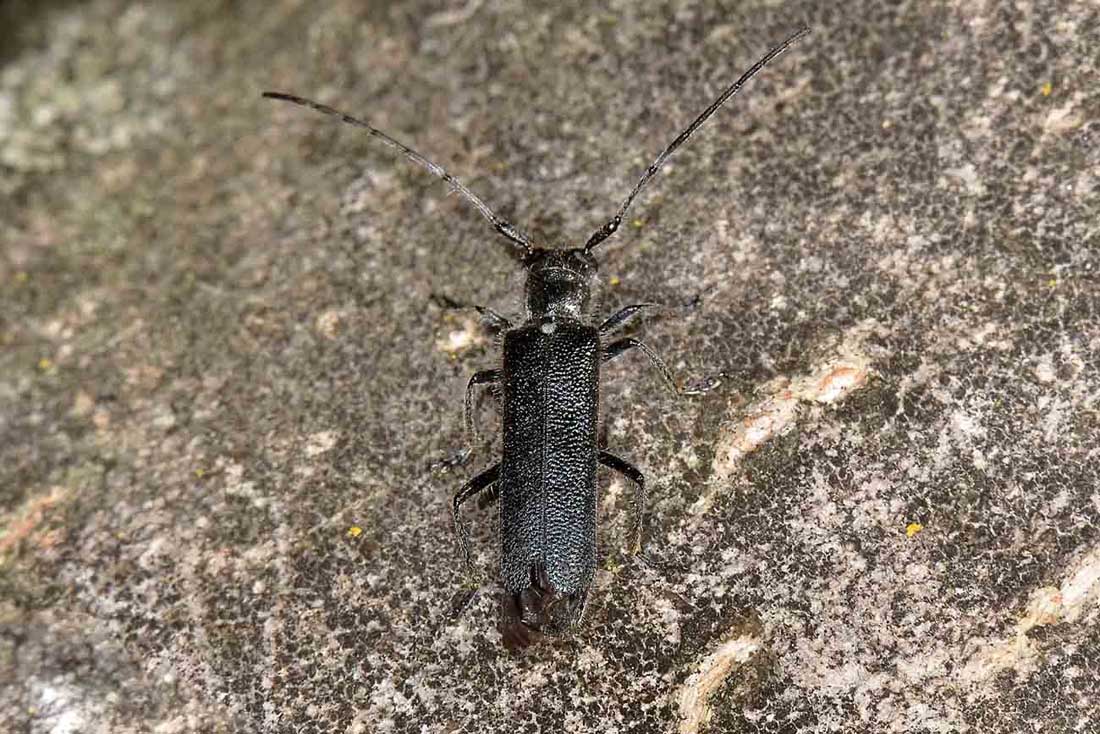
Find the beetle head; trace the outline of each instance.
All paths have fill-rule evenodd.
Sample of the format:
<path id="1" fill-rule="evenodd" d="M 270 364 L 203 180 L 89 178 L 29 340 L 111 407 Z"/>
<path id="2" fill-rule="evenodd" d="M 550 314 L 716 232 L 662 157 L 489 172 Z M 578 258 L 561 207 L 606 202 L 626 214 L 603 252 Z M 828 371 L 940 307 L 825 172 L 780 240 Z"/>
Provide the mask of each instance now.
<path id="1" fill-rule="evenodd" d="M 592 286 L 598 271 L 598 265 L 594 257 L 583 248 L 567 249 L 550 249 L 536 248 L 524 259 L 528 274 L 526 286 L 526 303 L 529 317 L 558 316 L 580 318 L 587 314 Z"/>

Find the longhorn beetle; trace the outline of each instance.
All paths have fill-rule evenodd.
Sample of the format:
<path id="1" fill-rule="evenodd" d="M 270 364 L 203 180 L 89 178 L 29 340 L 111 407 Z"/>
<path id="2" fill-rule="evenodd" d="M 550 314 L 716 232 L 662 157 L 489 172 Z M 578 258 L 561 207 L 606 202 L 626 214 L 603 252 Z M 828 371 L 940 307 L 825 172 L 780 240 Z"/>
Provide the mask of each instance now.
<path id="1" fill-rule="evenodd" d="M 464 422 L 469 438 L 476 439 L 472 399 L 477 386 L 494 386 L 503 397 L 503 459 L 467 481 L 453 498 L 453 522 L 466 565 L 470 564 L 468 541 L 458 511 L 472 497 L 494 485 L 499 495 L 502 595 L 502 635 L 506 647 L 527 647 L 540 632 L 558 633 L 579 622 L 596 568 L 597 465 L 602 465 L 625 476 L 635 485 L 633 551 L 639 551 L 645 502 L 645 480 L 641 471 L 625 460 L 598 447 L 599 374 L 601 365 L 632 349 L 638 349 L 654 364 L 667 384 L 681 394 L 696 394 L 714 386 L 715 380 L 695 388 L 678 388 L 664 362 L 644 342 L 628 337 L 605 341 L 654 303 L 628 304 L 596 326 L 590 315 L 590 292 L 597 273 L 596 248 L 619 229 L 632 202 L 673 152 L 764 67 L 810 30 L 804 27 L 771 50 L 732 84 L 658 155 L 611 218 L 580 247 L 564 249 L 533 246 L 526 234 L 496 215 L 480 198 L 438 165 L 364 121 L 317 102 L 282 92 L 263 92 L 265 97 L 302 105 L 361 128 L 445 182 L 469 202 L 510 242 L 528 274 L 525 287 L 526 320 L 518 327 L 491 309 L 474 305 L 489 330 L 503 336 L 502 368 L 476 372 L 469 380 L 464 401 Z"/>

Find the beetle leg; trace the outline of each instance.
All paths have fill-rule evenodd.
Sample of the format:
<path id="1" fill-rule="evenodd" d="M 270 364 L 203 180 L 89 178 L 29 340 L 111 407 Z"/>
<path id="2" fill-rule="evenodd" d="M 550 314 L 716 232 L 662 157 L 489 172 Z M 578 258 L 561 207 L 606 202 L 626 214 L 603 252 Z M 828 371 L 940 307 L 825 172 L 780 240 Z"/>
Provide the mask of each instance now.
<path id="1" fill-rule="evenodd" d="M 629 462 L 604 450 L 600 450 L 598 454 L 598 460 L 600 464 L 622 475 L 635 484 L 634 507 L 634 527 L 629 551 L 633 554 L 637 554 L 641 551 L 646 501 L 645 476 L 639 469 Z"/>
<path id="2" fill-rule="evenodd" d="M 448 619 L 452 621 L 457 620 L 474 602 L 483 588 L 474 588 L 464 589 L 455 594 L 452 598 Z"/>
<path id="3" fill-rule="evenodd" d="M 598 328 L 600 336 L 607 336 L 622 329 L 644 309 L 657 307 L 657 304 L 649 303 L 640 303 L 626 306 L 607 318 Z"/>
<path id="4" fill-rule="evenodd" d="M 496 502 L 499 498 L 499 486 L 494 484 L 485 491 L 478 499 L 478 508 L 483 510 Z"/>
<path id="5" fill-rule="evenodd" d="M 433 472 L 439 471 L 448 472 L 456 467 L 463 466 L 466 464 L 472 454 L 472 448 L 466 447 L 449 456 L 434 462 L 429 465 L 429 470 Z"/>
<path id="6" fill-rule="evenodd" d="M 476 445 L 481 440 L 475 424 L 473 412 L 473 397 L 476 386 L 486 384 L 494 385 L 499 384 L 502 378 L 502 371 L 497 369 L 479 371 L 473 374 L 468 383 L 464 400 L 464 423 L 470 443 Z"/>
<path id="7" fill-rule="evenodd" d="M 472 306 L 479 314 L 485 327 L 494 335 L 504 332 L 512 328 L 511 322 L 506 318 L 490 308 L 478 305 Z"/>
<path id="8" fill-rule="evenodd" d="M 471 497 L 498 481 L 500 472 L 500 464 L 498 463 L 468 480 L 456 494 L 453 501 L 453 520 L 456 533 L 466 566 L 471 566 L 468 537 L 465 529 L 460 520 L 460 509 L 462 504 Z"/>
<path id="9" fill-rule="evenodd" d="M 679 391 L 681 395 L 701 395 L 711 392 L 721 384 L 723 379 L 729 376 L 727 372 L 721 371 L 686 384 Z"/>
<path id="10" fill-rule="evenodd" d="M 667 313 L 680 311 L 681 315 L 690 313 L 696 310 L 701 306 L 704 294 L 710 292 L 714 287 L 710 287 L 699 292 L 682 304 L 669 306 L 653 303 L 644 303 L 629 305 L 620 309 L 605 320 L 599 327 L 599 333 L 603 338 L 623 329 L 645 309 L 660 309 Z"/>
<path id="11" fill-rule="evenodd" d="M 603 363 L 610 361 L 631 349 L 638 348 L 646 355 L 657 369 L 668 386 L 675 392 L 680 392 L 669 369 L 662 359 L 645 344 L 639 340 L 631 337 L 627 337 L 612 342 L 605 348 L 602 358 Z"/>
<path id="12" fill-rule="evenodd" d="M 459 310 L 472 309 L 477 311 L 481 318 L 483 325 L 491 334 L 495 335 L 512 328 L 511 322 L 506 318 L 490 308 L 478 305 L 462 303 L 442 294 L 433 293 L 429 298 L 441 308 L 451 310 Z"/>
<path id="13" fill-rule="evenodd" d="M 688 384 L 682 387 L 677 385 L 670 370 L 664 362 L 650 347 L 640 340 L 630 337 L 626 337 L 610 343 L 604 350 L 601 362 L 605 363 L 634 348 L 641 350 L 650 360 L 659 371 L 663 379 L 672 391 L 682 396 L 703 394 L 709 392 L 721 384 L 721 379 L 726 374 L 721 372 L 716 374 Z"/>
<path id="14" fill-rule="evenodd" d="M 486 384 L 499 385 L 502 375 L 502 370 L 484 370 L 475 373 L 470 379 L 465 392 L 463 416 L 465 430 L 470 445 L 448 457 L 433 463 L 430 468 L 434 471 L 439 470 L 448 471 L 456 467 L 465 465 L 472 455 L 474 449 L 481 441 L 481 437 L 475 425 L 473 400 L 476 386 Z"/>

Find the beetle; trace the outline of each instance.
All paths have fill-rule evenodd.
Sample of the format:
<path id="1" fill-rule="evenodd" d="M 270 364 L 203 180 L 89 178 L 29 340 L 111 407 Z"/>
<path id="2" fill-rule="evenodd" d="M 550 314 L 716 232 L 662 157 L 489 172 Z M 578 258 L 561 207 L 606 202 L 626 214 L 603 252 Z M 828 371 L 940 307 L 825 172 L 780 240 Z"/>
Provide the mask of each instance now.
<path id="1" fill-rule="evenodd" d="M 773 48 L 735 81 L 657 156 L 610 219 L 580 247 L 552 248 L 534 246 L 523 232 L 494 213 L 478 196 L 438 165 L 364 121 L 309 99 L 281 92 L 264 92 L 262 96 L 307 107 L 361 128 L 445 182 L 472 205 L 512 246 L 526 271 L 524 323 L 516 325 L 488 307 L 474 306 L 488 329 L 501 337 L 503 358 L 500 368 L 478 371 L 468 380 L 464 402 L 464 426 L 472 443 L 478 438 L 473 416 L 473 398 L 479 386 L 493 386 L 502 399 L 502 460 L 468 480 L 453 497 L 452 516 L 463 559 L 470 566 L 469 543 L 459 512 L 465 502 L 492 486 L 499 499 L 501 550 L 501 634 L 507 648 L 526 647 L 543 633 L 560 634 L 581 619 L 597 565 L 597 467 L 601 465 L 626 477 L 635 487 L 631 551 L 640 551 L 646 492 L 644 475 L 636 466 L 599 446 L 598 432 L 600 367 L 628 351 L 638 349 L 654 364 L 667 384 L 680 394 L 696 394 L 714 387 L 716 380 L 679 389 L 668 367 L 647 345 L 631 336 L 608 340 L 654 303 L 629 304 L 597 324 L 591 319 L 592 290 L 599 267 L 593 251 L 619 229 L 632 202 L 673 152 L 764 67 L 810 31 L 804 27 Z M 449 307 L 465 307 L 450 300 Z"/>

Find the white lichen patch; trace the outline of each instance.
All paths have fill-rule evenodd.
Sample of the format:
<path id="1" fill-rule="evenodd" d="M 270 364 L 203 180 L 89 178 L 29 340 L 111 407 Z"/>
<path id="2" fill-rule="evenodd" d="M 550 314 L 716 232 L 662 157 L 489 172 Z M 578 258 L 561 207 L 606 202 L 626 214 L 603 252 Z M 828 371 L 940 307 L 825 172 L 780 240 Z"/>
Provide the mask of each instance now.
<path id="1" fill-rule="evenodd" d="M 347 317 L 346 311 L 339 309 L 329 309 L 319 314 L 315 320 L 315 328 L 317 332 L 327 339 L 331 340 L 335 340 L 339 334 L 342 323 Z"/>
<path id="2" fill-rule="evenodd" d="M 435 342 L 436 349 L 453 356 L 484 343 L 485 339 L 482 328 L 477 320 L 472 318 L 466 318 L 461 323 L 461 328 L 449 330 Z"/>
<path id="3" fill-rule="evenodd" d="M 663 597 L 658 597 L 652 601 L 652 605 L 656 612 L 660 625 L 664 631 L 663 639 L 673 645 L 679 645 L 681 641 L 681 620 L 683 616 L 670 599 Z"/>
<path id="4" fill-rule="evenodd" d="M 476 649 L 475 644 L 481 634 L 481 630 L 474 627 L 465 619 L 461 619 L 456 623 L 445 628 L 445 634 L 439 637 L 433 647 L 452 651 L 460 657 L 464 659 L 475 653 Z"/>
<path id="5" fill-rule="evenodd" d="M 248 499 L 254 507 L 259 508 L 266 507 L 269 503 L 269 498 L 265 497 L 257 487 L 256 482 L 244 478 L 244 467 L 236 462 L 228 462 L 220 458 L 216 462 L 216 466 L 224 471 L 225 482 L 224 489 L 227 495 L 242 497 Z"/>
<path id="6" fill-rule="evenodd" d="M 1037 380 L 1042 383 L 1047 384 L 1053 383 L 1056 378 L 1056 374 L 1051 355 L 1045 355 L 1038 360 L 1034 368 L 1033 373 Z"/>
<path id="7" fill-rule="evenodd" d="M 978 172 L 972 163 L 966 163 L 956 168 L 951 168 L 944 171 L 946 176 L 961 183 L 968 193 L 974 196 L 979 196 L 985 194 L 985 187 Z"/>
<path id="8" fill-rule="evenodd" d="M 308 438 L 305 448 L 306 456 L 312 458 L 318 456 L 331 450 L 336 445 L 339 435 L 336 431 L 322 431 L 311 434 Z"/>
<path id="9" fill-rule="evenodd" d="M 1047 114 L 1043 124 L 1044 132 L 1050 135 L 1061 135 L 1082 126 L 1084 119 L 1080 112 L 1085 101 L 1083 95 L 1078 94 L 1071 100 L 1062 105 L 1052 108 Z"/>
<path id="10" fill-rule="evenodd" d="M 697 734 L 712 716 L 711 697 L 726 681 L 734 671 L 752 658 L 761 649 L 761 641 L 753 635 L 735 632 L 699 663 L 695 671 L 685 682 L 676 695 L 680 719 L 679 734 Z"/>
<path id="11" fill-rule="evenodd" d="M 53 681 L 34 681 L 31 689 L 38 694 L 33 713 L 42 725 L 34 730 L 51 734 L 77 734 L 92 730 L 93 724 L 101 715 L 104 707 L 95 701 L 95 697 L 91 692 L 83 690 L 59 678 Z"/>

